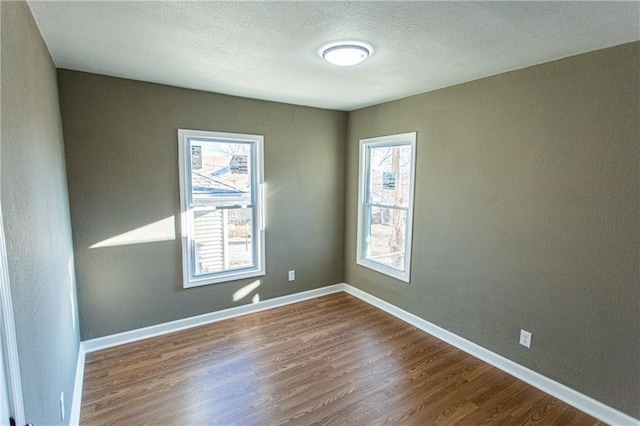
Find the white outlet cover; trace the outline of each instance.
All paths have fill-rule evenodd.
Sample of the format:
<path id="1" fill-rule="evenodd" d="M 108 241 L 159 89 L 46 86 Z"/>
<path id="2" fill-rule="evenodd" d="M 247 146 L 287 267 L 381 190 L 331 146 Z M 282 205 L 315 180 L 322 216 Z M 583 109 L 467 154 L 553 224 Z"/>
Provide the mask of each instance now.
<path id="1" fill-rule="evenodd" d="M 288 280 L 290 281 L 294 281 L 295 279 L 295 270 L 292 270 L 288 272 Z"/>
<path id="2" fill-rule="evenodd" d="M 521 329 L 519 343 L 524 346 L 528 348 L 530 348 L 532 337 L 532 333 Z"/>

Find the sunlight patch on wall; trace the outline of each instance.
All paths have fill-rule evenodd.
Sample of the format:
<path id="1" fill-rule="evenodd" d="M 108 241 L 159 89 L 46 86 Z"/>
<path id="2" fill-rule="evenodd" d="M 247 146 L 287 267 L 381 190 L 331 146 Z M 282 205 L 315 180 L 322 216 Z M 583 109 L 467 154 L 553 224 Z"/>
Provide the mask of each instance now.
<path id="1" fill-rule="evenodd" d="M 75 333 L 76 330 L 76 308 L 74 298 L 75 277 L 74 264 L 74 260 L 72 256 L 68 261 L 69 283 L 69 293 L 71 310 L 72 328 Z"/>
<path id="2" fill-rule="evenodd" d="M 260 286 L 260 280 L 257 280 L 243 287 L 235 292 L 234 291 L 233 297 L 233 301 L 236 302 L 241 300 L 248 295 L 254 290 Z M 258 297 L 258 302 L 259 300 L 259 295 Z M 256 303 L 255 301 L 253 302 Z M 255 299 L 255 295 L 254 298 Z"/>
<path id="3" fill-rule="evenodd" d="M 166 218 L 124 233 L 102 241 L 90 246 L 90 248 L 100 248 L 127 245 L 155 242 L 175 240 L 175 220 L 174 215 Z"/>

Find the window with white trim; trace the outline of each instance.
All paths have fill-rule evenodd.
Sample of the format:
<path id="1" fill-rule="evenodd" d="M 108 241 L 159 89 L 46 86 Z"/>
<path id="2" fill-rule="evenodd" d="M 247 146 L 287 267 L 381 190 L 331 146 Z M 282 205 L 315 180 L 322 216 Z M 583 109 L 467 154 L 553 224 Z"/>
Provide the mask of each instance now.
<path id="1" fill-rule="evenodd" d="M 405 282 L 410 282 L 411 245 L 414 189 L 416 132 L 360 140 L 360 162 L 357 249 L 357 263 Z"/>
<path id="2" fill-rule="evenodd" d="M 181 129 L 178 131 L 183 265 L 183 284 L 185 288 L 265 275 L 264 242 L 263 147 L 263 136 Z"/>

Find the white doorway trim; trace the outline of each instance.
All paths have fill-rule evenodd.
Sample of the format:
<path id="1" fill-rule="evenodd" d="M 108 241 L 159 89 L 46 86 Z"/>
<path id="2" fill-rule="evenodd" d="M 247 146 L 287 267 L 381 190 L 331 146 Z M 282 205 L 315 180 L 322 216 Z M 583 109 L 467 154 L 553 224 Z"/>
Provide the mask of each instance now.
<path id="1" fill-rule="evenodd" d="M 10 413 L 17 425 L 24 425 L 26 424 L 21 383 L 15 327 L 11 294 L 4 229 L 1 204 L 0 205 L 0 315 L 1 326 L 0 329 L 5 371 Z"/>

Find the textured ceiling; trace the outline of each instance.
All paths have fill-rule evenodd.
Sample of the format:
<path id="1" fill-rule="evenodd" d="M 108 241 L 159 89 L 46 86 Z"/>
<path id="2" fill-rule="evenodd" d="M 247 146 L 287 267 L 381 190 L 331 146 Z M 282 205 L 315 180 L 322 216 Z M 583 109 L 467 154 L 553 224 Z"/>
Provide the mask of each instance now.
<path id="1" fill-rule="evenodd" d="M 192 2 L 122 1 L 118 2 L 30 1 L 30 6 L 57 67 L 103 74 L 240 96 L 334 109 L 350 110 L 573 55 L 640 39 L 640 2 L 399 2 L 312 2 Z M 375 51 L 366 62 L 351 68 L 339 68 L 324 62 L 318 55 L 318 50 L 327 43 L 343 39 L 369 42 Z"/>

